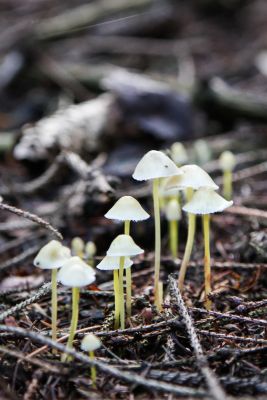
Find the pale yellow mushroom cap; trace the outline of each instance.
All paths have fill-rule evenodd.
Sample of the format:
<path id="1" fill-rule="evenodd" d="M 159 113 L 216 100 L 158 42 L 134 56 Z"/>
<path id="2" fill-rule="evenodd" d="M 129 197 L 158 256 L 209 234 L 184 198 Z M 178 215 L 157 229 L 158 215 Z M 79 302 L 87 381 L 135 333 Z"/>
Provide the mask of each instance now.
<path id="1" fill-rule="evenodd" d="M 233 205 L 233 201 L 228 201 L 226 200 L 212 189 L 205 189 L 203 188 L 198 190 L 193 194 L 192 198 L 183 208 L 183 210 L 189 213 L 195 214 L 199 214 L 203 215 L 206 214 L 210 214 L 220 212 L 229 207 Z"/>
<path id="2" fill-rule="evenodd" d="M 120 257 L 116 256 L 107 256 L 103 258 L 103 260 L 95 267 L 101 270 L 118 270 L 120 266 Z M 125 269 L 130 267 L 133 265 L 133 261 L 128 257 L 125 257 L 124 262 L 124 267 Z"/>
<path id="3" fill-rule="evenodd" d="M 64 263 L 58 274 L 58 281 L 64 285 L 70 287 L 81 287 L 86 286 L 90 284 L 95 281 L 95 272 L 93 268 L 89 266 L 79 257 L 75 256 L 76 257 L 72 257 Z"/>
<path id="4" fill-rule="evenodd" d="M 176 143 L 173 143 L 170 150 L 171 150 L 171 157 L 174 162 L 179 165 L 181 165 L 185 163 L 188 159 L 188 155 L 186 150 L 183 144 L 179 142 L 174 142 Z"/>
<path id="5" fill-rule="evenodd" d="M 92 257 L 96 254 L 97 250 L 95 243 L 92 241 L 90 241 L 86 243 L 85 248 L 85 252 L 87 257 Z"/>
<path id="6" fill-rule="evenodd" d="M 147 180 L 175 175 L 179 175 L 182 174 L 181 170 L 177 167 L 173 161 L 161 151 L 151 150 L 144 155 L 141 159 L 137 165 L 133 174 L 133 178 L 139 181 Z"/>
<path id="7" fill-rule="evenodd" d="M 101 347 L 101 342 L 99 338 L 93 334 L 88 334 L 83 337 L 83 338 L 80 346 L 82 350 L 87 352 L 92 351 L 94 351 Z"/>
<path id="8" fill-rule="evenodd" d="M 116 237 L 112 242 L 107 252 L 107 256 L 120 256 L 118 257 L 127 256 L 132 256 L 136 255 L 141 254 L 145 251 L 142 249 L 137 245 L 136 245 L 131 236 L 123 234 L 121 234 Z"/>
<path id="9" fill-rule="evenodd" d="M 139 221 L 148 219 L 151 216 L 145 211 L 137 200 L 131 196 L 122 196 L 105 215 L 106 218 L 124 221 Z"/>
<path id="10" fill-rule="evenodd" d="M 84 248 L 85 245 L 83 240 L 79 237 L 74 237 L 71 242 L 71 248 L 74 255 L 78 255 L 83 252 Z"/>
<path id="11" fill-rule="evenodd" d="M 180 168 L 183 171 L 183 175 L 179 176 L 175 176 L 168 178 L 165 184 L 165 190 L 167 191 L 174 188 L 182 189 L 191 188 L 195 190 L 202 188 L 209 188 L 215 190 L 219 188 L 206 171 L 196 165 L 186 165 Z"/>
<path id="12" fill-rule="evenodd" d="M 168 221 L 177 221 L 181 219 L 181 210 L 179 202 L 175 199 L 171 199 L 167 204 L 165 208 L 165 212 L 166 218 Z"/>
<path id="13" fill-rule="evenodd" d="M 220 168 L 224 171 L 231 171 L 235 168 L 236 164 L 236 158 L 234 154 L 232 152 L 228 151 L 224 151 L 220 156 L 219 161 Z"/>
<path id="14" fill-rule="evenodd" d="M 65 261 L 71 257 L 70 249 L 62 245 L 59 241 L 55 240 L 51 240 L 50 242 L 41 248 L 34 260 L 33 263 L 36 267 L 43 269 L 54 269 L 62 267 Z"/>

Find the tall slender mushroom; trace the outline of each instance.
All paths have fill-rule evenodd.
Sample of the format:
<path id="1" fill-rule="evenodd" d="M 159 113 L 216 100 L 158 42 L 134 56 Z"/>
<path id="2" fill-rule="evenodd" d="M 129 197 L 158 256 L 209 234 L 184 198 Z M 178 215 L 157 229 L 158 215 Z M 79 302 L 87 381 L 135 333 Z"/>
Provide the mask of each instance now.
<path id="1" fill-rule="evenodd" d="M 107 252 L 107 256 L 120 257 L 119 276 L 119 280 L 120 302 L 120 313 L 121 329 L 125 329 L 125 316 L 124 301 L 123 278 L 123 273 L 125 262 L 125 257 L 129 257 L 141 254 L 145 251 L 139 247 L 133 240 L 130 235 L 121 234 L 116 237 L 111 244 Z"/>
<path id="2" fill-rule="evenodd" d="M 177 257 L 178 249 L 178 222 L 181 218 L 181 208 L 177 198 L 172 198 L 174 199 L 169 200 L 165 208 L 165 214 L 169 224 L 169 247 L 172 255 L 174 259 Z"/>
<path id="3" fill-rule="evenodd" d="M 52 318 L 52 339 L 56 341 L 57 335 L 57 272 L 58 268 L 61 268 L 65 261 L 71 257 L 70 249 L 62 245 L 59 241 L 55 240 L 51 240 L 50 242 L 41 248 L 34 260 L 33 263 L 36 267 L 43 269 L 51 269 L 51 281 L 52 285 L 51 292 Z"/>
<path id="4" fill-rule="evenodd" d="M 72 317 L 71 321 L 70 332 L 67 344 L 67 348 L 72 348 L 76 329 L 77 329 L 79 310 L 79 294 L 80 288 L 88 285 L 95 281 L 95 270 L 87 264 L 78 256 L 72 257 L 64 263 L 58 274 L 58 280 L 64 285 L 72 288 Z M 65 354 L 62 358 L 62 361 L 64 361 L 68 358 Z"/>
<path id="5" fill-rule="evenodd" d="M 107 271 L 108 270 L 113 270 L 114 292 L 115 311 L 114 326 L 115 329 L 118 329 L 119 325 L 120 313 L 120 298 L 119 279 L 120 257 L 105 256 L 102 260 L 96 267 L 98 269 Z M 124 264 L 124 269 L 128 270 L 132 266 L 133 262 L 129 257 L 125 257 Z"/>
<path id="6" fill-rule="evenodd" d="M 233 204 L 233 201 L 227 201 L 212 189 L 202 188 L 195 192 L 191 199 L 183 208 L 183 210 L 189 213 L 196 215 L 202 215 L 203 221 L 204 243 L 204 264 L 205 286 L 205 305 L 207 309 L 210 309 L 211 303 L 208 297 L 211 290 L 211 281 L 210 258 L 210 214 L 220 212 L 229 207 Z"/>
<path id="7" fill-rule="evenodd" d="M 106 218 L 115 220 L 124 221 L 124 234 L 130 235 L 130 221 L 142 221 L 148 219 L 150 216 L 142 207 L 140 203 L 134 198 L 131 196 L 122 196 L 105 215 Z M 131 317 L 131 306 L 132 288 L 131 267 L 126 270 L 126 311 L 127 317 Z"/>
<path id="8" fill-rule="evenodd" d="M 183 172 L 176 166 L 174 162 L 161 151 L 151 150 L 144 155 L 137 165 L 133 174 L 133 178 L 139 181 L 153 180 L 153 198 L 154 208 L 155 230 L 155 263 L 154 286 L 155 304 L 158 310 L 161 308 L 158 289 L 160 272 L 161 246 L 161 231 L 160 218 L 159 195 L 159 183 L 161 178 L 177 175 L 181 175 Z"/>
<path id="9" fill-rule="evenodd" d="M 232 198 L 232 194 L 233 190 L 232 185 L 232 172 L 235 167 L 236 163 L 236 159 L 234 154 L 232 152 L 228 151 L 224 151 L 221 155 L 219 159 L 219 164 L 223 172 L 223 194 L 226 199 L 229 200 Z"/>
<path id="10" fill-rule="evenodd" d="M 178 188 L 181 190 L 186 190 L 187 201 L 190 201 L 194 192 L 194 190 L 198 190 L 200 188 L 209 188 L 216 191 L 218 187 L 212 179 L 203 169 L 196 165 L 186 165 L 180 168 L 183 171 L 183 175 L 179 176 L 175 176 L 168 179 L 165 186 L 166 190 L 169 189 Z M 196 217 L 194 213 L 188 213 L 188 232 L 186 245 L 184 254 L 179 273 L 178 284 L 180 290 L 183 290 L 184 281 L 188 264 L 190 259 L 193 247 L 195 232 Z"/>

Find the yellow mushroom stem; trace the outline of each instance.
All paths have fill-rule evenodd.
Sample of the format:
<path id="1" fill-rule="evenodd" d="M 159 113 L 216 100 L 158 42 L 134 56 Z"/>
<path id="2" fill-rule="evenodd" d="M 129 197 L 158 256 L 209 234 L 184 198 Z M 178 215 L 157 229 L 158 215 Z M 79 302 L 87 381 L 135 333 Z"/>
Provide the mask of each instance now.
<path id="1" fill-rule="evenodd" d="M 204 265 L 205 287 L 205 308 L 210 311 L 211 306 L 211 302 L 208 296 L 210 294 L 211 290 L 211 277 L 210 256 L 210 216 L 209 214 L 205 214 L 202 218 L 203 222 L 204 240 Z"/>
<path id="2" fill-rule="evenodd" d="M 188 264 L 190 260 L 191 255 L 194 241 L 195 231 L 196 219 L 196 215 L 191 213 L 188 213 L 188 233 L 185 251 L 184 254 L 180 269 L 178 281 L 178 286 L 180 290 L 181 291 L 182 291 L 184 283 L 186 273 Z"/>
<path id="3" fill-rule="evenodd" d="M 173 220 L 169 221 L 169 245 L 171 254 L 174 259 L 177 257 L 178 249 L 178 225 L 179 225 L 177 220 Z"/>
<path id="4" fill-rule="evenodd" d="M 118 329 L 119 328 L 120 318 L 120 298 L 119 279 L 119 272 L 118 270 L 114 270 L 113 272 L 114 284 L 114 288 L 115 306 L 115 316 L 114 329 Z"/>
<path id="5" fill-rule="evenodd" d="M 119 305 L 120 315 L 121 329 L 125 329 L 125 314 L 124 295 L 123 279 L 124 271 L 124 267 L 125 257 L 120 257 L 119 274 L 119 290 L 120 296 Z"/>
<path id="6" fill-rule="evenodd" d="M 51 285 L 52 283 L 51 290 L 51 295 L 52 315 L 52 340 L 56 341 L 57 339 L 57 270 L 56 268 L 51 270 Z M 53 352 L 55 353 L 55 349 Z"/>
<path id="7" fill-rule="evenodd" d="M 97 378 L 96 368 L 95 366 L 91 366 L 91 375 L 92 385 L 95 389 L 96 385 L 96 376 Z M 89 356 L 92 361 L 94 361 L 95 357 L 94 355 L 94 351 L 89 351 Z"/>
<path id="8" fill-rule="evenodd" d="M 160 307 L 160 311 L 162 310 L 163 298 L 163 282 L 161 281 L 159 281 L 158 286 L 158 300 Z"/>
<path id="9" fill-rule="evenodd" d="M 71 321 L 70 332 L 66 347 L 68 348 L 72 348 L 73 346 L 73 341 L 77 327 L 78 323 L 79 307 L 79 289 L 78 287 L 74 287 L 73 289 L 72 287 L 72 317 Z M 67 356 L 67 354 L 63 354 L 62 359 L 63 363 L 64 361 L 68 361 L 72 358 Z"/>
<path id="10" fill-rule="evenodd" d="M 223 174 L 223 193 L 224 197 L 228 200 L 231 200 L 232 196 L 232 171 L 230 170 L 225 170 Z"/>
<path id="11" fill-rule="evenodd" d="M 129 319 L 131 316 L 131 307 L 132 287 L 132 282 L 131 271 L 131 267 L 130 267 L 125 270 L 126 276 L 126 314 Z M 124 222 L 124 234 L 129 235 L 130 233 L 130 220 L 128 220 Z"/>
<path id="12" fill-rule="evenodd" d="M 154 209 L 155 231 L 155 263 L 154 286 L 154 295 L 155 299 L 154 302 L 158 310 L 160 311 L 161 307 L 161 305 L 159 297 L 159 283 L 160 269 L 161 247 L 161 233 L 160 218 L 159 195 L 159 178 L 155 178 L 153 181 L 153 197 Z"/>

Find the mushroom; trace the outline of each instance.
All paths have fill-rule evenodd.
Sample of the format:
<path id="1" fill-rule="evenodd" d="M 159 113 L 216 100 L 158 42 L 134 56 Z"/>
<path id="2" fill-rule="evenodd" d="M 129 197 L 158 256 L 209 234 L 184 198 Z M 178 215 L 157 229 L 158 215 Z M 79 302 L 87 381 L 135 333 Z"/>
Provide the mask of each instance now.
<path id="1" fill-rule="evenodd" d="M 41 248 L 34 260 L 33 263 L 36 267 L 43 269 L 51 269 L 51 282 L 52 286 L 51 289 L 52 321 L 52 339 L 56 341 L 57 335 L 57 272 L 58 268 L 61 268 L 65 261 L 71 257 L 70 249 L 62 245 L 59 241 L 55 240 L 51 240 L 50 242 Z"/>
<path id="2" fill-rule="evenodd" d="M 79 310 L 79 294 L 80 288 L 88 285 L 95 281 L 95 273 L 94 269 L 86 264 L 79 256 L 74 256 L 67 260 L 63 265 L 58 274 L 58 280 L 64 285 L 72 288 L 72 317 L 71 321 L 70 332 L 67 344 L 67 348 L 72 348 L 76 329 L 77 329 Z M 62 361 L 66 361 L 67 357 L 65 354 L 62 358 Z"/>
<path id="3" fill-rule="evenodd" d="M 105 215 L 106 218 L 115 220 L 124 221 L 124 234 L 130 235 L 130 221 L 142 221 L 148 219 L 150 216 L 142 207 L 140 203 L 134 198 L 131 196 L 122 196 Z M 126 313 L 128 317 L 131 317 L 131 306 L 132 288 L 131 267 L 126 270 Z"/>
<path id="4" fill-rule="evenodd" d="M 212 179 L 203 169 L 196 165 L 186 165 L 180 168 L 183 172 L 183 175 L 179 176 L 175 176 L 168 179 L 165 186 L 166 190 L 171 189 L 177 188 L 181 190 L 186 190 L 186 195 L 187 201 L 190 201 L 193 195 L 194 191 L 203 188 L 208 188 L 216 191 L 218 187 Z M 188 217 L 188 232 L 186 245 L 184 254 L 179 273 L 178 284 L 180 290 L 182 291 L 187 268 L 191 256 L 194 240 L 195 232 L 196 218 L 195 214 L 189 212 Z"/>
<path id="5" fill-rule="evenodd" d="M 88 241 L 85 245 L 84 251 L 86 259 L 89 265 L 92 265 L 90 266 L 94 267 L 94 257 L 97 251 L 97 249 L 95 243 L 92 241 Z"/>
<path id="6" fill-rule="evenodd" d="M 79 237 L 74 237 L 71 242 L 71 248 L 73 256 L 80 256 L 78 257 L 83 258 L 84 254 L 84 250 L 85 244 L 83 240 Z"/>
<path id="7" fill-rule="evenodd" d="M 160 217 L 159 194 L 159 183 L 161 178 L 182 174 L 182 172 L 175 164 L 172 160 L 163 153 L 155 150 L 151 150 L 144 155 L 137 165 L 133 174 L 133 178 L 139 181 L 148 180 L 153 180 L 153 198 L 154 208 L 155 230 L 155 268 L 154 283 L 155 305 L 159 311 L 161 307 L 161 299 L 159 299 L 159 294 L 158 287 L 160 271 L 161 245 L 161 234 Z"/>
<path id="8" fill-rule="evenodd" d="M 119 307 L 120 313 L 121 329 L 125 329 L 125 318 L 124 301 L 123 278 L 123 273 L 125 262 L 125 257 L 129 257 L 141 254 L 145 251 L 139 247 L 133 240 L 130 235 L 125 234 L 121 234 L 116 237 L 111 244 L 107 252 L 107 256 L 120 257 L 119 270 L 119 290 L 120 296 Z"/>
<path id="9" fill-rule="evenodd" d="M 191 199 L 183 208 L 183 210 L 189 213 L 194 215 L 198 214 L 202 215 L 203 221 L 204 245 L 204 264 L 205 286 L 205 307 L 209 310 L 211 306 L 211 303 L 208 297 L 211 290 L 211 282 L 210 259 L 210 214 L 217 212 L 220 212 L 229 207 L 233 204 L 233 201 L 227 201 L 212 189 L 202 188 L 195 192 Z"/>
<path id="10" fill-rule="evenodd" d="M 165 214 L 169 224 L 169 245 L 171 253 L 174 259 L 177 257 L 178 249 L 178 222 L 181 218 L 181 208 L 179 202 L 176 197 L 172 199 L 171 200 L 170 199 L 165 208 Z"/>
<path id="11" fill-rule="evenodd" d="M 219 164 L 223 172 L 223 194 L 226 199 L 229 200 L 232 198 L 232 172 L 235 167 L 236 163 L 236 159 L 234 154 L 232 152 L 228 151 L 224 151 L 221 155 L 219 159 Z"/>
<path id="12" fill-rule="evenodd" d="M 103 260 L 95 267 L 101 270 L 113 270 L 114 291 L 115 313 L 115 321 L 114 325 L 115 329 L 118 329 L 119 325 L 120 311 L 120 301 L 119 280 L 119 275 L 120 257 L 117 257 L 107 256 L 103 258 Z M 133 262 L 129 257 L 125 257 L 124 264 L 124 269 L 128 269 L 132 266 Z"/>
<path id="13" fill-rule="evenodd" d="M 184 164 L 188 161 L 188 155 L 186 150 L 184 146 L 181 142 L 176 142 L 174 143 L 173 143 L 170 149 L 171 158 L 175 163 L 178 166 L 180 166 Z"/>
<path id="14" fill-rule="evenodd" d="M 99 349 L 101 346 L 101 342 L 99 338 L 93 334 L 86 334 L 83 338 L 83 339 L 80 346 L 82 350 L 89 353 L 89 357 L 93 362 L 95 357 L 94 354 L 95 350 Z M 96 369 L 94 365 L 92 365 L 91 368 L 91 378 L 93 387 L 97 386 L 96 385 L 96 377 L 97 377 L 96 373 Z"/>

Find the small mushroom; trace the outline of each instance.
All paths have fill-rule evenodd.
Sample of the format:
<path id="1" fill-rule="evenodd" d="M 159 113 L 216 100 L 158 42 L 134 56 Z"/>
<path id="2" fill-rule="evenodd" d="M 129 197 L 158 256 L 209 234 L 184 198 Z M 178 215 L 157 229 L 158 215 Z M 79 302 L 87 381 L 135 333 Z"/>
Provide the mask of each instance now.
<path id="1" fill-rule="evenodd" d="M 86 260 L 90 266 L 94 267 L 94 255 L 95 257 L 97 250 L 96 245 L 93 241 L 89 241 L 85 244 L 84 251 Z"/>
<path id="2" fill-rule="evenodd" d="M 57 335 L 57 272 L 58 268 L 61 268 L 65 261 L 71 257 L 70 249 L 62 245 L 59 241 L 55 240 L 51 240 L 50 242 L 41 248 L 34 260 L 33 263 L 36 267 L 43 269 L 51 269 L 51 282 L 52 286 L 51 291 L 52 318 L 52 339 L 56 341 Z"/>
<path id="3" fill-rule="evenodd" d="M 203 188 L 208 188 L 213 190 L 217 190 L 219 188 L 208 174 L 203 169 L 196 165 L 186 165 L 180 168 L 183 172 L 183 175 L 179 176 L 175 176 L 168 179 L 165 186 L 166 190 L 173 190 L 174 188 L 182 190 L 186 190 L 186 197 L 188 202 L 192 198 L 194 191 Z M 178 284 L 180 290 L 182 291 L 183 287 L 188 264 L 190 259 L 193 247 L 195 234 L 196 217 L 194 213 L 188 213 L 188 232 L 186 245 L 184 254 L 179 273 Z"/>
<path id="4" fill-rule="evenodd" d="M 130 221 L 142 221 L 148 219 L 150 216 L 142 207 L 140 203 L 134 198 L 131 196 L 122 196 L 105 215 L 106 218 L 115 220 L 124 221 L 124 234 L 130 234 Z M 131 268 L 126 269 L 126 311 L 127 317 L 131 317 L 131 307 L 132 287 Z"/>
<path id="5" fill-rule="evenodd" d="M 67 344 L 67 348 L 72 348 L 76 329 L 77 329 L 79 310 L 79 294 L 80 288 L 88 285 L 95 281 L 95 270 L 91 267 L 86 264 L 79 256 L 72 257 L 64 263 L 58 274 L 58 280 L 64 285 L 72 288 L 72 317 L 71 321 L 70 332 Z M 62 361 L 67 361 L 65 360 L 69 358 L 65 354 L 62 358 Z"/>
<path id="6" fill-rule="evenodd" d="M 234 169 L 236 165 L 236 160 L 235 156 L 232 152 L 228 151 L 224 151 L 221 155 L 219 159 L 219 164 L 223 172 L 223 194 L 226 199 L 229 200 L 232 198 L 233 187 L 232 182 L 232 172 Z"/>
<path id="7" fill-rule="evenodd" d="M 170 149 L 171 157 L 171 158 L 175 163 L 178 167 L 184 164 L 188 161 L 188 155 L 186 150 L 184 146 L 181 142 L 176 142 L 174 143 L 173 143 Z"/>
<path id="8" fill-rule="evenodd" d="M 74 237 L 71 242 L 71 248 L 73 256 L 80 256 L 78 257 L 83 258 L 84 254 L 85 243 L 84 242 L 80 237 Z"/>
<path id="9" fill-rule="evenodd" d="M 211 290 L 211 281 L 210 258 L 210 214 L 220 212 L 229 207 L 233 204 L 233 201 L 227 201 L 212 189 L 202 188 L 195 192 L 192 198 L 183 208 L 183 210 L 189 213 L 194 214 L 198 214 L 202 215 L 203 221 L 204 245 L 204 264 L 205 286 L 205 305 L 207 309 L 210 309 L 211 303 L 208 297 Z"/>
<path id="10" fill-rule="evenodd" d="M 161 151 L 151 150 L 144 155 L 137 165 L 133 174 L 133 178 L 139 181 L 149 180 L 153 180 L 153 198 L 154 208 L 155 230 L 155 267 L 154 284 L 155 304 L 159 311 L 161 308 L 161 299 L 159 299 L 159 292 L 158 288 L 160 271 L 161 247 L 161 235 L 160 214 L 159 191 L 160 178 L 176 175 L 181 175 L 183 172 L 176 166 L 174 162 Z"/>
<path id="11" fill-rule="evenodd" d="M 115 318 L 114 329 L 118 329 L 119 325 L 120 313 L 120 299 L 119 278 L 120 257 L 116 256 L 117 257 L 107 256 L 103 258 L 103 260 L 95 267 L 101 270 L 113 270 L 114 293 L 115 311 Z M 124 269 L 128 269 L 132 266 L 133 262 L 129 257 L 125 257 L 124 264 Z"/>
<path id="12" fill-rule="evenodd" d="M 111 244 L 107 252 L 107 256 L 120 257 L 119 270 L 119 290 L 120 296 L 119 307 L 120 313 L 121 329 L 125 329 L 125 318 L 124 301 L 123 278 L 123 273 L 125 262 L 125 257 L 129 257 L 141 254 L 145 251 L 139 247 L 133 240 L 130 235 L 125 234 L 121 234 L 116 237 Z"/>
<path id="13" fill-rule="evenodd" d="M 176 198 L 172 198 L 167 204 L 165 210 L 166 219 L 168 220 L 169 226 L 169 245 L 171 253 L 174 259 L 177 257 L 178 249 L 178 222 L 181 218 L 181 208 L 179 202 Z"/>
<path id="14" fill-rule="evenodd" d="M 101 347 L 101 342 L 99 338 L 93 334 L 86 334 L 83 338 L 82 342 L 81 343 L 81 350 L 82 350 L 89 353 L 89 357 L 93 362 L 95 358 L 94 352 Z M 96 387 L 96 377 L 97 379 L 96 369 L 94 365 L 92 365 L 91 368 L 91 378 L 93 387 Z"/>

